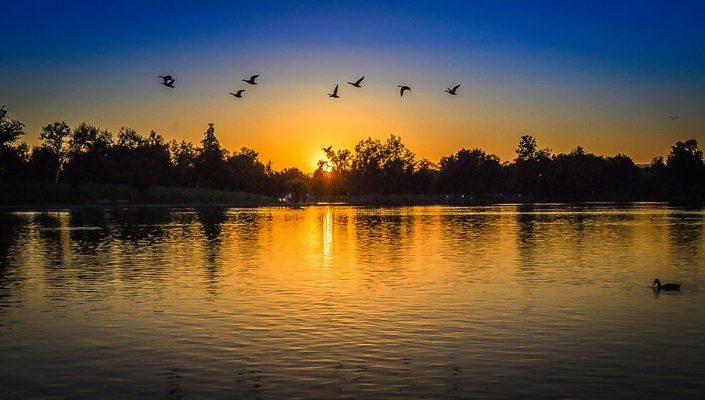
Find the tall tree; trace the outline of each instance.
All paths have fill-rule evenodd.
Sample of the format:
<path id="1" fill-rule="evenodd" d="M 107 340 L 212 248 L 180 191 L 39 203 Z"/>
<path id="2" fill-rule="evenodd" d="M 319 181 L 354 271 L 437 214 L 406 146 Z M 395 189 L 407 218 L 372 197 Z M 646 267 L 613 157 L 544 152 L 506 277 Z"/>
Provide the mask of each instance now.
<path id="1" fill-rule="evenodd" d="M 172 167 L 173 176 L 170 181 L 175 183 L 173 184 L 188 186 L 192 186 L 195 182 L 194 170 L 197 156 L 197 151 L 193 144 L 184 140 L 177 142 L 176 140 L 172 140 L 169 144 L 169 150 Z"/>
<path id="2" fill-rule="evenodd" d="M 262 193 L 265 191 L 267 176 L 265 165 L 259 159 L 259 153 L 252 149 L 243 146 L 240 150 L 227 159 L 226 163 L 228 186 L 232 189 L 256 193 Z"/>
<path id="3" fill-rule="evenodd" d="M 15 143 L 21 136 L 25 134 L 23 130 L 24 126 L 22 122 L 10 118 L 4 105 L 0 105 L 0 181 L 16 181 L 22 179 L 21 175 L 26 171 L 23 165 L 26 161 L 28 149 L 26 144 L 15 145 Z"/>
<path id="4" fill-rule="evenodd" d="M 515 159 L 516 174 L 516 178 L 513 184 L 516 190 L 519 194 L 528 196 L 531 199 L 543 192 L 544 186 L 545 176 L 551 161 L 551 150 L 547 148 L 539 149 L 537 142 L 533 136 L 525 135 L 520 138 L 519 143 L 515 152 L 517 155 Z"/>
<path id="5" fill-rule="evenodd" d="M 668 169 L 668 173 L 672 180 L 672 186 L 674 186 L 676 191 L 685 192 L 703 191 L 702 184 L 705 183 L 705 168 L 703 160 L 703 152 L 699 148 L 696 139 L 689 139 L 685 141 L 678 141 L 672 146 L 666 162 Z"/>
<path id="6" fill-rule="evenodd" d="M 64 166 L 68 159 L 68 152 L 69 148 L 68 143 L 71 134 L 71 130 L 69 126 L 65 121 L 53 122 L 43 127 L 39 138 L 44 142 L 43 146 L 52 151 L 55 157 L 56 170 L 53 183 L 58 184 L 60 174 L 64 167 Z"/>
<path id="7" fill-rule="evenodd" d="M 487 154 L 483 150 L 476 148 L 472 150 L 462 149 L 456 153 L 441 159 L 440 164 L 440 175 L 445 189 L 453 193 L 469 194 L 475 196 L 495 194 L 500 191 L 501 183 L 501 166 L 499 158 L 493 154 Z"/>
<path id="8" fill-rule="evenodd" d="M 10 118 L 6 108 L 4 105 L 0 105 L 0 148 L 4 148 L 10 146 L 26 132 L 23 131 L 24 125 L 22 122 Z"/>
<path id="9" fill-rule="evenodd" d="M 86 181 L 92 183 L 110 179 L 110 168 L 107 168 L 107 160 L 108 152 L 113 144 L 112 133 L 82 121 L 73 131 L 69 143 L 69 154 L 70 160 L 66 166 L 66 170 L 65 174 L 70 177 L 73 184 L 77 185 Z"/>
<path id="10" fill-rule="evenodd" d="M 225 186 L 224 181 L 226 180 L 225 165 L 225 158 L 227 153 L 220 145 L 218 140 L 215 135 L 214 123 L 209 123 L 209 127 L 204 134 L 204 138 L 201 142 L 202 146 L 198 151 L 195 168 L 198 181 L 197 186 L 202 185 L 209 188 L 216 188 L 221 189 Z"/>

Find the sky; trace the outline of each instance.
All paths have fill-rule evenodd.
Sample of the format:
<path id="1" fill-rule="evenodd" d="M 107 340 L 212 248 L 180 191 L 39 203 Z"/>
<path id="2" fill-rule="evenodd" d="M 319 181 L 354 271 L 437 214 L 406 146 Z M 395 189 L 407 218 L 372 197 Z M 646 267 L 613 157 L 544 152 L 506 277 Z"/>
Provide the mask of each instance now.
<path id="1" fill-rule="evenodd" d="M 311 172 L 323 154 L 320 147 L 351 148 L 362 138 L 398 135 L 417 156 L 435 161 L 462 148 L 478 147 L 511 161 L 520 135 L 530 134 L 555 152 L 566 152 L 579 145 L 599 155 L 629 154 L 639 164 L 666 153 L 676 140 L 694 138 L 705 145 L 705 1 L 379 1 L 60 1 L 0 1 L 4 16 L 0 29 L 0 104 L 7 106 L 12 117 L 26 123 L 26 142 L 37 145 L 42 125 L 63 119 L 73 126 L 85 121 L 116 132 L 123 125 L 147 134 L 153 129 L 168 139 L 199 141 L 212 121 L 221 144 L 232 151 L 245 145 L 258 151 L 263 161 L 271 160 L 277 169 L 294 166 Z M 158 75 L 167 73 L 176 77 L 175 90 L 160 85 Z M 258 86 L 249 86 L 240 80 L 256 73 L 261 75 Z M 461 83 L 458 97 L 443 93 L 444 88 Z M 361 90 L 344 84 L 365 75 Z M 413 91 L 399 98 L 399 84 L 411 85 Z M 340 100 L 325 96 L 340 83 Z M 235 99 L 227 93 L 246 88 L 243 99 Z"/>

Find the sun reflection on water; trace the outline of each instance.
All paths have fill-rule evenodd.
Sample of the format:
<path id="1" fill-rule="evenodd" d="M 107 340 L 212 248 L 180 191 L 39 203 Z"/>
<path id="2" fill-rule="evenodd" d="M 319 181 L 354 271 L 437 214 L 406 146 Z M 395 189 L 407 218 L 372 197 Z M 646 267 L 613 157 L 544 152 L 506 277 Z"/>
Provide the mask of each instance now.
<path id="1" fill-rule="evenodd" d="M 326 266 L 329 265 L 332 258 L 333 230 L 333 224 L 332 211 L 330 206 L 328 206 L 325 211 L 323 221 L 323 259 Z"/>

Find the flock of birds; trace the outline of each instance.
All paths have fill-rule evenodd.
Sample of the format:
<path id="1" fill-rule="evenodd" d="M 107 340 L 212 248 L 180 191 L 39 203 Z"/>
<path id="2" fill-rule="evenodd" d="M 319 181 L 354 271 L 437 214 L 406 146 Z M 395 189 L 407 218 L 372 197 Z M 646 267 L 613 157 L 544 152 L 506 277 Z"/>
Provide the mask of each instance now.
<path id="1" fill-rule="evenodd" d="M 159 75 L 158 77 L 162 79 L 161 85 L 171 88 L 175 88 L 174 84 L 176 80 L 172 75 Z M 443 91 L 452 96 L 456 96 L 461 85 L 459 84 L 447 88 Z M 240 80 L 250 85 L 256 85 L 259 83 L 255 80 L 261 76 L 259 74 L 255 74 L 246 79 Z M 347 81 L 348 84 L 356 88 L 361 88 L 365 77 L 364 75 L 355 81 Z M 411 92 L 412 90 L 409 85 L 396 85 L 399 89 L 400 97 L 403 97 L 405 92 Z M 327 94 L 327 96 L 336 99 L 340 98 L 339 91 L 339 84 L 336 84 L 332 92 Z M 239 99 L 243 98 L 243 94 L 247 89 L 238 89 L 237 91 L 228 93 L 235 98 Z M 676 115 L 672 115 L 665 117 L 674 121 L 681 119 Z"/>
<path id="2" fill-rule="evenodd" d="M 161 85 L 171 88 L 175 88 L 174 84 L 176 80 L 172 75 L 159 75 L 158 77 L 162 79 Z M 240 80 L 250 85 L 256 85 L 259 83 L 255 80 L 261 76 L 259 74 L 255 74 L 246 79 Z M 457 91 L 462 85 L 458 84 L 454 86 L 446 88 L 445 92 L 452 96 L 458 95 Z M 364 75 L 355 81 L 350 81 L 346 82 L 353 87 L 358 88 L 362 88 L 362 83 L 365 78 Z M 400 97 L 403 97 L 405 92 L 411 92 L 412 90 L 409 85 L 396 85 L 399 89 Z M 339 93 L 339 84 L 336 84 L 332 92 L 327 94 L 330 98 L 340 98 Z M 235 92 L 229 93 L 234 97 L 239 99 L 243 97 L 243 93 L 247 90 L 243 89 L 240 89 Z"/>

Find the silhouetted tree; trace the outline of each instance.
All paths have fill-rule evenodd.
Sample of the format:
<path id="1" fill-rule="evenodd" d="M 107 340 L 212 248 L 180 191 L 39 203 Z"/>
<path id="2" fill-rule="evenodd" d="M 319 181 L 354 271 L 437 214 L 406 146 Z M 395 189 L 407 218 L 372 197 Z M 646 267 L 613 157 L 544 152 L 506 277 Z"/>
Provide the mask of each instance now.
<path id="1" fill-rule="evenodd" d="M 475 196 L 490 194 L 496 194 L 500 191 L 501 183 L 501 165 L 498 157 L 493 154 L 487 154 L 482 150 L 476 148 L 472 150 L 462 149 L 455 154 L 442 158 L 440 162 L 440 176 L 443 187 L 446 192 L 457 194 L 468 194 Z"/>
<path id="2" fill-rule="evenodd" d="M 224 187 L 224 180 L 226 175 L 225 164 L 225 158 L 228 154 L 220 145 L 218 140 L 215 135 L 215 131 L 214 124 L 210 123 L 208 128 L 204 135 L 204 139 L 201 141 L 202 147 L 197 150 L 197 155 L 195 161 L 195 169 L 197 180 L 197 187 L 203 186 L 208 188 L 221 189 Z"/>
<path id="3" fill-rule="evenodd" d="M 24 165 L 27 161 L 29 154 L 29 147 L 24 143 L 14 144 L 20 137 L 25 134 L 23 130 L 24 126 L 22 122 L 10 118 L 4 105 L 0 105 L 0 181 L 17 181 L 21 179 L 24 172 Z"/>
<path id="4" fill-rule="evenodd" d="M 312 179 L 312 189 L 317 195 L 328 194 L 344 194 L 349 192 L 351 184 L 352 153 L 348 149 L 334 150 L 332 146 L 322 149 L 326 156 L 326 160 L 319 160 L 317 169 L 314 173 Z"/>
<path id="5" fill-rule="evenodd" d="M 667 158 L 655 157 L 648 166 L 638 167 L 625 153 L 609 157 L 593 155 L 579 146 L 569 153 L 552 155 L 549 148 L 540 149 L 533 136 L 525 135 L 520 138 L 514 161 L 501 163 L 498 157 L 477 148 L 471 150 L 463 149 L 441 159 L 438 165 L 426 159 L 417 162 L 414 153 L 407 148 L 399 137 L 392 135 L 384 141 L 369 137 L 358 142 L 353 150 L 322 148 L 326 158 L 319 161 L 317 170 L 311 176 L 295 168 L 274 171 L 271 161 L 264 165 L 255 150 L 244 147 L 231 155 L 219 144 L 213 124 L 209 124 L 199 148 L 186 141 L 167 141 L 153 130 L 147 137 L 127 127 L 119 129 L 115 143 L 110 132 L 83 122 L 72 130 L 65 122 L 54 122 L 43 127 L 39 137 L 42 143 L 30 150 L 26 143 L 16 143 L 24 133 L 22 123 L 9 117 L 5 107 L 0 105 L 0 179 L 4 182 L 40 181 L 49 182 L 67 181 L 77 185 L 86 182 L 127 184 L 142 192 L 152 185 L 191 186 L 244 191 L 282 197 L 291 193 L 294 200 L 304 199 L 309 192 L 319 195 L 411 194 L 415 193 L 432 194 L 450 193 L 470 195 L 479 200 L 566 201 L 633 199 L 705 199 L 705 166 L 702 152 L 694 139 L 675 142 Z"/>
<path id="6" fill-rule="evenodd" d="M 605 169 L 603 174 L 605 187 L 605 191 L 610 194 L 614 194 L 622 198 L 632 193 L 636 193 L 639 188 L 639 181 L 641 173 L 640 169 L 636 166 L 631 158 L 624 154 L 620 153 L 615 156 L 606 158 L 604 167 Z"/>
<path id="7" fill-rule="evenodd" d="M 515 159 L 515 168 L 516 178 L 514 182 L 515 190 L 518 194 L 526 195 L 530 200 L 536 196 L 544 195 L 546 174 L 551 163 L 551 150 L 547 148 L 539 149 L 536 141 L 531 135 L 525 135 L 520 138 L 519 144 L 515 152 L 517 156 Z"/>
<path id="8" fill-rule="evenodd" d="M 194 172 L 197 155 L 197 151 L 193 144 L 183 140 L 180 143 L 173 139 L 169 144 L 169 150 L 172 167 L 172 176 L 169 181 L 182 186 L 193 186 L 195 183 L 195 172 Z"/>
<path id="9" fill-rule="evenodd" d="M 114 180 L 119 182 L 128 184 L 138 191 L 143 192 L 152 185 L 160 183 L 163 177 L 169 177 L 171 166 L 171 159 L 168 145 L 164 140 L 162 136 L 151 130 L 149 137 L 144 137 L 135 130 L 123 126 L 118 133 L 117 144 L 110 149 L 110 158 L 119 174 Z"/>
<path id="10" fill-rule="evenodd" d="M 606 164 L 604 158 L 600 157 L 588 152 L 583 147 L 579 146 L 568 154 L 560 154 L 554 157 L 550 169 L 548 187 L 549 197 L 560 200 L 585 200 L 591 198 L 597 198 L 605 192 L 605 179 Z"/>
<path id="11" fill-rule="evenodd" d="M 54 158 L 53 162 L 55 171 L 54 182 L 56 184 L 58 183 L 60 174 L 68 158 L 68 149 L 69 151 L 68 141 L 71 135 L 71 130 L 69 126 L 65 121 L 54 122 L 43 127 L 39 138 L 44 142 L 42 146 L 53 154 Z M 37 157 L 37 161 L 43 159 L 43 163 L 49 160 L 45 150 L 43 157 Z"/>
<path id="12" fill-rule="evenodd" d="M 226 164 L 229 186 L 232 189 L 255 193 L 261 193 L 265 192 L 267 176 L 265 169 L 265 165 L 259 160 L 259 153 L 252 149 L 244 147 L 227 159 Z"/>
<path id="13" fill-rule="evenodd" d="M 705 182 L 705 168 L 703 164 L 703 153 L 699 148 L 696 139 L 689 139 L 683 142 L 679 140 L 673 145 L 667 159 L 666 164 L 668 168 L 668 175 L 671 179 L 671 186 L 673 191 L 683 194 L 703 191 L 703 185 Z"/>
<path id="14" fill-rule="evenodd" d="M 270 178 L 272 182 L 272 195 L 279 198 L 291 195 L 291 200 L 297 202 L 305 200 L 306 195 L 310 190 L 309 177 L 297 168 L 286 168 L 281 171 L 273 173 Z"/>
<path id="15" fill-rule="evenodd" d="M 439 179 L 439 173 L 438 166 L 434 163 L 426 159 L 423 159 L 417 163 L 414 175 L 417 191 L 418 193 L 427 194 L 431 194 L 436 193 Z"/>
<path id="16" fill-rule="evenodd" d="M 380 140 L 369 138 L 360 141 L 355 147 L 355 152 L 352 158 L 351 171 L 356 193 L 403 193 L 413 180 L 414 166 L 414 154 L 402 143 L 401 138 L 391 135 L 384 144 Z"/>
<path id="17" fill-rule="evenodd" d="M 11 146 L 15 141 L 25 134 L 23 130 L 24 126 L 22 122 L 10 118 L 7 111 L 6 107 L 0 104 L 0 148 Z"/>
<path id="18" fill-rule="evenodd" d="M 666 185 L 667 167 L 663 158 L 664 157 L 658 156 L 653 158 L 649 165 L 641 170 L 641 188 L 640 193 L 649 199 L 662 199 L 667 197 L 668 191 Z"/>
<path id="19" fill-rule="evenodd" d="M 104 130 L 84 122 L 83 122 L 73 130 L 69 143 L 69 154 L 70 160 L 67 164 L 65 170 L 66 175 L 70 178 L 73 184 L 77 185 L 83 182 L 95 183 L 103 181 L 103 178 L 108 178 L 112 169 L 107 166 L 107 156 L 109 150 L 113 144 L 112 135 L 109 131 Z"/>

